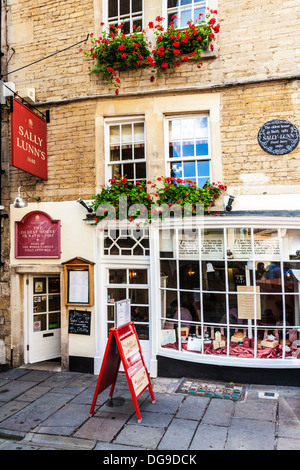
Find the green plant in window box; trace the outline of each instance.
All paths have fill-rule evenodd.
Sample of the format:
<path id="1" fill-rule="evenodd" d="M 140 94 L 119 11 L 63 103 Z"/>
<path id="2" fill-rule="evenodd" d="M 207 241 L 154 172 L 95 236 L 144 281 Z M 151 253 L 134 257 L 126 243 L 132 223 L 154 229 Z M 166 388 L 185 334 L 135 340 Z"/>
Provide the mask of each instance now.
<path id="1" fill-rule="evenodd" d="M 217 10 L 208 10 L 205 19 L 202 19 L 201 14 L 196 22 L 188 21 L 186 28 L 176 28 L 173 20 L 165 31 L 162 25 L 164 18 L 159 16 L 155 18 L 157 23 L 149 22 L 148 27 L 153 30 L 156 37 L 154 48 L 148 41 L 145 31 L 133 25 L 134 32 L 128 35 L 124 34 L 122 24 L 116 26 L 110 25 L 109 30 L 104 29 L 100 37 L 96 39 L 93 33 L 89 34 L 91 46 L 89 50 L 79 49 L 88 57 L 93 58 L 93 67 L 89 67 L 91 74 L 98 73 L 111 85 L 115 87 L 115 93 L 119 94 L 120 80 L 118 72 L 125 70 L 150 68 L 152 73 L 160 74 L 164 70 L 173 69 L 190 59 L 197 60 L 199 69 L 203 62 L 199 62 L 204 50 L 214 50 L 213 42 L 220 28 L 216 21 Z M 155 75 L 150 76 L 151 83 L 155 80 Z M 176 18 L 175 14 L 172 19 Z"/>
<path id="2" fill-rule="evenodd" d="M 214 205 L 214 201 L 219 197 L 222 191 L 226 191 L 227 187 L 220 183 L 211 183 L 208 179 L 203 188 L 199 188 L 191 179 L 184 180 L 180 178 L 170 177 L 163 177 L 158 179 L 158 180 L 162 182 L 162 186 L 157 189 L 158 200 L 155 202 L 160 205 L 167 204 L 170 208 L 175 205 L 182 210 L 182 216 L 187 215 L 195 215 L 197 212 L 197 205 L 203 206 L 205 210 Z M 184 212 L 185 207 L 188 210 Z M 190 205 L 190 209 L 186 207 Z"/>
<path id="3" fill-rule="evenodd" d="M 130 181 L 124 176 L 119 175 L 114 179 L 109 179 L 109 185 L 104 185 L 99 193 L 93 197 L 93 201 L 92 206 L 97 215 L 95 218 L 95 225 L 104 220 L 121 220 L 125 219 L 132 222 L 138 218 L 140 223 L 145 222 L 151 222 L 151 219 L 155 218 L 155 212 L 158 211 L 160 219 L 164 217 L 163 211 L 159 209 L 165 207 L 171 210 L 176 207 L 180 212 L 176 211 L 176 216 L 180 217 L 197 215 L 197 206 L 201 206 L 206 210 L 213 205 L 215 200 L 219 197 L 222 191 L 226 191 L 227 187 L 220 183 L 211 183 L 207 181 L 203 188 L 198 188 L 195 183 L 190 180 L 183 180 L 179 178 L 169 177 L 158 177 L 157 182 L 147 181 L 139 181 L 135 183 Z"/>
<path id="4" fill-rule="evenodd" d="M 120 79 L 117 72 L 130 69 L 143 69 L 149 66 L 149 62 L 147 60 L 151 54 L 144 30 L 141 31 L 140 28 L 136 28 L 134 33 L 127 35 L 123 33 L 122 25 L 114 26 L 111 25 L 108 31 L 104 29 L 101 35 L 97 40 L 92 32 L 90 35 L 91 48 L 87 51 L 83 51 L 87 57 L 91 57 L 94 61 L 94 66 L 91 68 L 90 73 L 99 73 L 110 84 L 116 87 L 116 94 L 118 94 L 120 83 Z M 105 24 L 101 23 L 102 27 Z"/>
<path id="5" fill-rule="evenodd" d="M 187 22 L 187 27 L 182 29 L 175 27 L 175 20 L 177 16 L 173 15 L 170 23 L 165 32 L 162 23 L 164 18 L 158 16 L 156 20 L 158 24 L 149 23 L 149 27 L 154 29 L 156 37 L 156 48 L 152 51 L 154 68 L 158 74 L 163 70 L 178 67 L 183 63 L 191 59 L 195 60 L 199 62 L 202 56 L 203 51 L 208 50 L 214 50 L 214 46 L 212 42 L 219 31 L 220 25 L 216 23 L 216 19 L 213 15 L 217 14 L 217 10 L 208 10 L 205 20 L 200 13 L 196 22 L 190 21 Z M 201 61 L 198 65 L 199 69 L 202 65 Z"/>

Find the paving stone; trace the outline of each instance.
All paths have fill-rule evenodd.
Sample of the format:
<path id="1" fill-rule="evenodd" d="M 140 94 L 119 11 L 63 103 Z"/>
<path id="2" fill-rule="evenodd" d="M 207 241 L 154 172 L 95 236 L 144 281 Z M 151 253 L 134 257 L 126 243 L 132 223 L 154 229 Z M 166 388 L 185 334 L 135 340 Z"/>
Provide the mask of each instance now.
<path id="1" fill-rule="evenodd" d="M 285 421 L 281 420 L 279 421 L 278 430 L 278 435 L 279 437 L 292 438 L 298 438 L 300 434 L 300 422 L 297 420 L 291 420 Z"/>
<path id="2" fill-rule="evenodd" d="M 28 390 L 36 386 L 36 382 L 28 381 L 12 381 L 7 383 L 7 385 L 0 388 L 0 401 L 3 402 L 7 402 L 14 399 L 22 394 Z"/>
<path id="3" fill-rule="evenodd" d="M 25 369 L 19 368 L 14 368 L 7 371 L 1 372 L 0 375 L 0 379 L 4 380 L 15 380 L 27 374 L 28 374 L 29 371 Z"/>
<path id="4" fill-rule="evenodd" d="M 235 404 L 232 400 L 224 399 L 213 398 L 210 402 L 202 420 L 202 424 L 207 424 L 223 426 L 228 426 L 234 409 Z"/>
<path id="5" fill-rule="evenodd" d="M 72 386 L 74 380 L 79 378 L 78 377 L 83 375 L 75 372 L 57 372 L 55 373 L 54 373 L 48 378 L 41 383 L 41 385 L 54 388 L 57 387 L 65 387 Z"/>
<path id="6" fill-rule="evenodd" d="M 93 399 L 95 391 L 95 387 L 88 387 L 87 389 L 80 393 L 75 397 L 73 398 L 72 402 L 77 403 L 88 404 L 91 406 Z M 107 400 L 109 395 L 109 388 L 108 388 L 98 395 L 96 403 L 96 406 L 100 406 L 104 404 Z"/>
<path id="7" fill-rule="evenodd" d="M 21 394 L 17 398 L 18 401 L 31 402 L 39 398 L 51 390 L 51 387 L 44 387 L 40 385 L 35 385 L 35 386 L 26 392 Z"/>
<path id="8" fill-rule="evenodd" d="M 258 399 L 256 400 L 248 400 L 237 402 L 235 406 L 233 417 L 236 418 L 245 418 L 263 420 L 272 421 L 276 421 L 277 409 L 277 400 L 265 399 Z"/>
<path id="9" fill-rule="evenodd" d="M 181 418 L 199 420 L 201 419 L 211 399 L 209 397 L 205 397 L 187 396 L 181 404 L 179 409 L 176 415 L 177 418 Z"/>
<path id="10" fill-rule="evenodd" d="M 142 417 L 142 422 L 143 426 L 157 427 L 166 428 L 170 423 L 173 418 L 174 417 L 170 414 L 152 412 L 142 411 L 141 415 Z M 134 414 L 128 422 L 128 424 L 135 424 L 137 419 L 135 414 Z"/>
<path id="11" fill-rule="evenodd" d="M 300 450 L 300 439 L 294 438 L 285 438 L 279 437 L 277 441 L 277 447 L 276 445 L 277 450 Z"/>
<path id="12" fill-rule="evenodd" d="M 29 403 L 20 401 L 14 400 L 4 404 L 4 405 L 0 407 L 0 423 L 6 419 L 22 409 L 28 405 L 28 404 Z"/>
<path id="13" fill-rule="evenodd" d="M 114 438 L 127 421 L 127 417 L 121 414 L 115 414 L 111 413 L 99 412 L 89 419 L 78 429 L 74 435 L 74 437 L 78 437 L 82 438 L 93 439 L 99 441 L 111 442 Z"/>
<path id="14" fill-rule="evenodd" d="M 190 450 L 223 450 L 225 445 L 227 434 L 228 428 L 226 427 L 212 425 L 206 424 L 200 424 L 197 429 L 194 437 L 190 446 Z"/>
<path id="15" fill-rule="evenodd" d="M 60 432 L 57 432 L 57 434 L 66 435 L 70 435 L 90 417 L 89 412 L 90 408 L 88 405 L 72 404 L 67 404 L 55 412 L 48 418 L 42 422 L 41 426 L 36 428 L 36 432 L 41 432 L 39 428 L 43 427 L 43 434 L 46 428 L 51 428 L 55 429 L 60 428 Z M 48 433 L 53 434 L 51 431 Z"/>
<path id="16" fill-rule="evenodd" d="M 171 395 L 159 394 L 155 394 L 156 403 L 153 404 L 150 397 L 143 403 L 141 407 L 141 411 L 148 411 L 160 413 L 166 413 L 175 414 L 178 410 L 180 405 L 184 399 L 184 395 Z"/>
<path id="17" fill-rule="evenodd" d="M 27 371 L 28 373 L 17 379 L 19 380 L 23 380 L 32 381 L 41 382 L 47 379 L 54 374 L 52 373 L 54 372 L 48 371 L 33 370 L 31 371 Z"/>
<path id="18" fill-rule="evenodd" d="M 95 441 L 88 439 L 81 439 L 65 436 L 58 436 L 60 435 L 55 436 L 35 433 L 28 433 L 24 439 L 24 443 L 26 441 L 32 444 L 56 448 L 70 450 L 82 449 L 83 450 L 91 450 L 95 447 L 96 443 Z"/>
<path id="19" fill-rule="evenodd" d="M 190 420 L 174 418 L 163 437 L 158 447 L 159 450 L 187 450 L 193 438 L 198 422 Z"/>
<path id="20" fill-rule="evenodd" d="M 135 425 L 131 424 L 127 424 L 120 432 L 116 439 L 115 439 L 114 443 L 118 444 L 129 445 L 139 447 L 145 449 L 156 449 L 159 442 L 164 434 L 164 430 L 161 428 L 151 428 L 151 432 L 149 432 L 149 427 L 141 424 L 137 424 Z"/>
<path id="21" fill-rule="evenodd" d="M 275 423 L 268 421 L 264 421 L 263 426 L 261 420 L 249 419 L 242 419 L 233 419 L 229 428 L 227 441 L 225 445 L 225 450 L 273 450 L 275 442 Z"/>
<path id="22" fill-rule="evenodd" d="M 279 403 L 278 412 L 279 420 L 299 420 L 300 418 L 300 398 L 295 398 L 279 397 Z M 0 398 L 1 400 L 1 395 Z"/>
<path id="23" fill-rule="evenodd" d="M 29 431 L 45 420 L 66 403 L 73 397 L 66 394 L 53 393 L 49 392 L 10 417 L 1 423 L 1 428 L 16 431 Z"/>

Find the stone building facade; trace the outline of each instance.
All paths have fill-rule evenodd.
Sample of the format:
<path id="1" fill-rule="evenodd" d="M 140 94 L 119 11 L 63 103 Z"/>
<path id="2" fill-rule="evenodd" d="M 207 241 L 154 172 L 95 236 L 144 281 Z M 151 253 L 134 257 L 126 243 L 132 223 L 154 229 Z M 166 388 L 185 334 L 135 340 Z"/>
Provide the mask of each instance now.
<path id="1" fill-rule="evenodd" d="M 275 0 L 271 2 L 236 0 L 229 3 L 223 0 L 191 1 L 185 3 L 217 9 L 220 28 L 213 51 L 204 52 L 201 70 L 190 60 L 177 69 L 164 72 L 152 82 L 150 70 L 121 72 L 121 85 L 118 97 L 100 76 L 88 72 L 89 62 L 79 50 L 79 45 L 56 54 L 71 45 L 84 40 L 89 33 L 100 34 L 102 21 L 107 25 L 109 0 L 68 0 L 64 1 L 2 0 L 2 34 L 7 40 L 4 62 L 9 60 L 4 79 L 15 83 L 15 90 L 25 99 L 34 89 L 34 106 L 42 112 L 50 111 L 50 121 L 47 125 L 48 179 L 43 180 L 10 165 L 9 110 L 2 131 L 2 166 L 6 171 L 2 177 L 3 205 L 13 204 L 19 185 L 41 199 L 41 203 L 30 203 L 26 209 L 9 208 L 10 221 L 2 220 L 2 256 L 6 263 L 1 269 L 1 336 L 5 337 L 7 360 L 16 366 L 31 361 L 27 346 L 30 336 L 26 329 L 28 312 L 24 303 L 27 297 L 26 286 L 30 284 L 30 277 L 59 276 L 64 290 L 63 263 L 78 256 L 95 263 L 95 304 L 90 307 L 92 327 L 90 336 L 70 335 L 68 329 L 69 307 L 61 300 L 61 355 L 63 368 L 75 367 L 98 371 L 106 339 L 106 306 L 101 304 L 101 295 L 107 296 L 105 268 L 110 273 L 112 267 L 101 251 L 102 235 L 82 221 L 86 214 L 76 202 L 79 197 L 89 202 L 110 177 L 107 144 L 110 126 L 136 122 L 143 123 L 146 154 L 147 179 L 154 179 L 170 171 L 166 155 L 167 127 L 169 120 L 209 116 L 210 178 L 227 186 L 227 193 L 219 199 L 213 213 L 223 214 L 229 194 L 235 196 L 232 217 L 236 217 L 227 227 L 250 227 L 253 232 L 260 227 L 279 227 L 282 238 L 285 229 L 294 231 L 289 242 L 294 248 L 299 245 L 300 175 L 299 145 L 284 155 L 273 155 L 264 151 L 258 143 L 258 131 L 266 122 L 282 118 L 300 128 L 300 104 L 299 75 L 296 65 L 299 60 L 299 49 L 296 41 L 300 16 L 300 2 Z M 62 254 L 59 260 L 31 260 L 14 258 L 15 224 L 26 214 L 39 209 L 62 221 Z M 162 313 L 158 313 L 153 302 L 148 311 L 149 345 L 145 347 L 151 373 L 157 375 L 157 356 L 164 355 L 159 341 Z M 145 1 L 141 2 L 144 28 L 159 15 L 165 17 L 171 3 L 166 0 Z M 114 268 L 132 269 L 129 261 L 113 259 Z M 221 230 L 225 226 L 224 217 L 215 219 L 214 230 Z M 136 261 L 151 271 L 152 257 Z M 148 278 L 149 296 L 158 296 Z M 176 362 L 177 358 L 169 349 L 164 357 Z M 198 362 L 194 357 L 186 359 L 179 356 L 179 361 Z M 224 365 L 232 366 L 228 350 Z M 295 371 L 298 363 L 287 361 Z M 280 260 L 284 274 L 285 255 Z M 298 300 L 293 298 L 293 303 L 298 308 Z"/>

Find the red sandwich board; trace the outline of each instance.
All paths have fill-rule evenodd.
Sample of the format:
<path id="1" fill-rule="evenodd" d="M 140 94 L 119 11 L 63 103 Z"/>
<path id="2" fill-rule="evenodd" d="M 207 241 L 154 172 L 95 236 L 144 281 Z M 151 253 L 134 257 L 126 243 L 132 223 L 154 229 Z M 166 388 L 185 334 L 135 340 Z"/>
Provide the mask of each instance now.
<path id="1" fill-rule="evenodd" d="M 137 400 L 140 395 L 149 387 L 152 403 L 155 403 L 155 398 L 147 370 L 144 361 L 140 345 L 134 323 L 131 322 L 118 328 L 111 328 L 109 331 L 109 336 L 96 387 L 90 411 L 90 414 L 93 414 L 98 395 L 109 386 L 111 386 L 108 398 L 112 398 L 121 360 L 123 365 L 137 417 L 138 423 L 142 422 L 141 414 L 139 408 Z"/>

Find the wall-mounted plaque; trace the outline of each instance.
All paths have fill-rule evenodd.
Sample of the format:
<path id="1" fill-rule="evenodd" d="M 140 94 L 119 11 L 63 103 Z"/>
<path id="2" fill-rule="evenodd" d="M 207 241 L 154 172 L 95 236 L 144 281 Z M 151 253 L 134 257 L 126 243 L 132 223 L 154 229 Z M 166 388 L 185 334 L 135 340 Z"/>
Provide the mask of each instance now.
<path id="1" fill-rule="evenodd" d="M 299 132 L 295 125 L 290 122 L 286 120 L 279 119 L 275 119 L 265 123 L 260 129 L 258 133 L 258 142 L 262 149 L 266 152 L 273 155 L 281 155 L 289 153 L 297 147 L 299 140 Z"/>
<path id="2" fill-rule="evenodd" d="M 60 220 L 53 220 L 47 213 L 40 211 L 33 211 L 26 214 L 21 221 L 17 221 L 15 224 L 15 258 L 60 258 L 61 254 L 60 231 Z"/>

